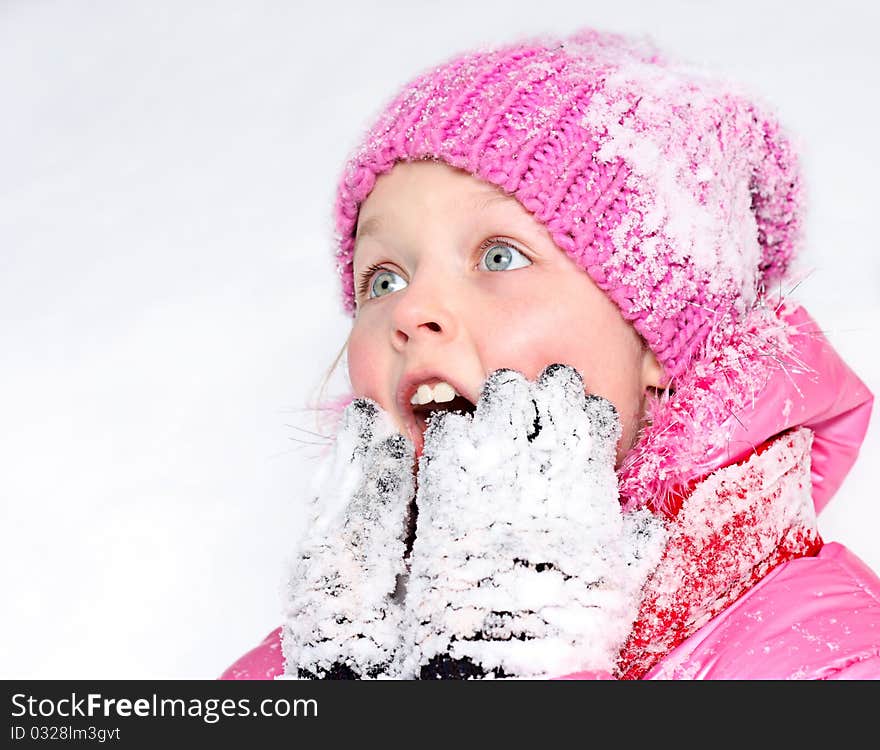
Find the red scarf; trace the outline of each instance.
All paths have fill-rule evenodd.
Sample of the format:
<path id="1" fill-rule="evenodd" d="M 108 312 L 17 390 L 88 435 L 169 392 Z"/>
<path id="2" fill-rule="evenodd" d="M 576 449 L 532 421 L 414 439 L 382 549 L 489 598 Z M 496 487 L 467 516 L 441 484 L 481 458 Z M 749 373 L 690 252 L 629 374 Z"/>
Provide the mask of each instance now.
<path id="1" fill-rule="evenodd" d="M 618 657 L 617 677 L 637 680 L 669 652 L 767 575 L 775 566 L 792 559 L 816 554 L 821 546 L 811 494 L 810 461 L 812 431 L 798 427 L 769 440 L 743 458 L 671 492 L 669 497 L 658 499 L 657 506 L 670 516 L 669 539 L 660 563 L 647 582 L 636 622 Z"/>

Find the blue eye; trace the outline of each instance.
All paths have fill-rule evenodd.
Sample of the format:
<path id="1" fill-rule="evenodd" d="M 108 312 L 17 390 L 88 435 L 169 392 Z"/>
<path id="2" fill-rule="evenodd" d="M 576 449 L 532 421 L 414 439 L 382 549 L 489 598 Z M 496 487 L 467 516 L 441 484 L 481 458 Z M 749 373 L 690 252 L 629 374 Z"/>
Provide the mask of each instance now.
<path id="1" fill-rule="evenodd" d="M 382 269 L 373 278 L 370 284 L 370 298 L 380 297 L 403 288 L 408 284 L 399 274 L 387 269 Z"/>
<path id="2" fill-rule="evenodd" d="M 531 265 L 531 261 L 526 256 L 513 246 L 505 241 L 491 240 L 480 261 L 480 265 L 490 271 L 502 271 L 519 269 Z"/>

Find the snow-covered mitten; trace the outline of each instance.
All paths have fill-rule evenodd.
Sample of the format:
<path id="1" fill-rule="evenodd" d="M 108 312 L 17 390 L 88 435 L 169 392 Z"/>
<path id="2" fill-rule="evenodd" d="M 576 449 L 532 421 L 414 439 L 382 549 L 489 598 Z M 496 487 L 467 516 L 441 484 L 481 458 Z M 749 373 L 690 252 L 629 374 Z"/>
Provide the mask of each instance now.
<path id="1" fill-rule="evenodd" d="M 309 527 L 295 560 L 289 586 L 282 638 L 286 677 L 309 679 L 352 679 L 377 678 L 387 674 L 401 638 L 401 606 L 395 597 L 398 578 L 404 571 L 409 506 L 414 495 L 413 444 L 396 431 L 391 420 L 375 402 L 362 398 L 352 401 L 343 414 L 333 453 L 315 480 L 314 504 Z"/>
<path id="2" fill-rule="evenodd" d="M 580 373 L 566 365 L 549 365 L 533 384 L 514 370 L 497 370 L 488 377 L 473 415 L 445 412 L 430 417 L 419 467 L 418 516 L 407 594 L 408 625 L 401 655 L 400 675 L 418 678 L 544 678 L 586 670 L 609 673 L 637 614 L 640 588 L 659 560 L 666 532 L 662 522 L 646 510 L 622 513 L 615 470 L 616 445 L 622 430 L 613 404 L 598 396 L 586 395 Z"/>

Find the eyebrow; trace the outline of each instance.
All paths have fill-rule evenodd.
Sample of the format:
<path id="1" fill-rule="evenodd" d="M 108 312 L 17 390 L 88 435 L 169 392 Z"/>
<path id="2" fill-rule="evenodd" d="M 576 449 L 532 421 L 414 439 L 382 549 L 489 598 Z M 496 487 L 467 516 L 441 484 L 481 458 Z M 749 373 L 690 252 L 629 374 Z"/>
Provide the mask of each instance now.
<path id="1" fill-rule="evenodd" d="M 485 210 L 491 205 L 497 202 L 506 201 L 512 198 L 508 194 L 494 190 L 477 193 L 474 199 L 469 202 L 471 208 L 481 212 Z M 355 238 L 355 242 L 366 236 L 374 236 L 380 232 L 383 224 L 383 217 L 380 215 L 376 215 L 365 220 L 358 228 Z"/>

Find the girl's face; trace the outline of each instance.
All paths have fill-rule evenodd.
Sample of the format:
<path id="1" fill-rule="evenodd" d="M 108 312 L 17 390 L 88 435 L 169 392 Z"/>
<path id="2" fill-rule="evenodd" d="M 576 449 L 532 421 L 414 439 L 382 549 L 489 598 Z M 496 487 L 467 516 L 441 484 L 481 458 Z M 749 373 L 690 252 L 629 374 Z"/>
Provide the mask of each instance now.
<path id="1" fill-rule="evenodd" d="M 663 372 L 656 359 L 616 306 L 552 240 L 547 230 L 521 204 L 492 185 L 438 161 L 397 162 L 391 171 L 381 176 L 359 212 L 354 259 L 357 311 L 348 343 L 348 374 L 355 394 L 373 399 L 388 413 L 421 453 L 425 419 L 413 413 L 411 398 L 421 384 L 447 383 L 472 404 L 476 403 L 487 375 L 499 368 L 515 369 L 532 381 L 549 363 L 570 364 L 580 372 L 587 392 L 603 396 L 616 406 L 624 430 L 617 451 L 617 465 L 635 441 L 644 413 L 646 388 L 662 386 Z M 451 395 L 443 386 L 433 395 L 438 401 Z"/>

